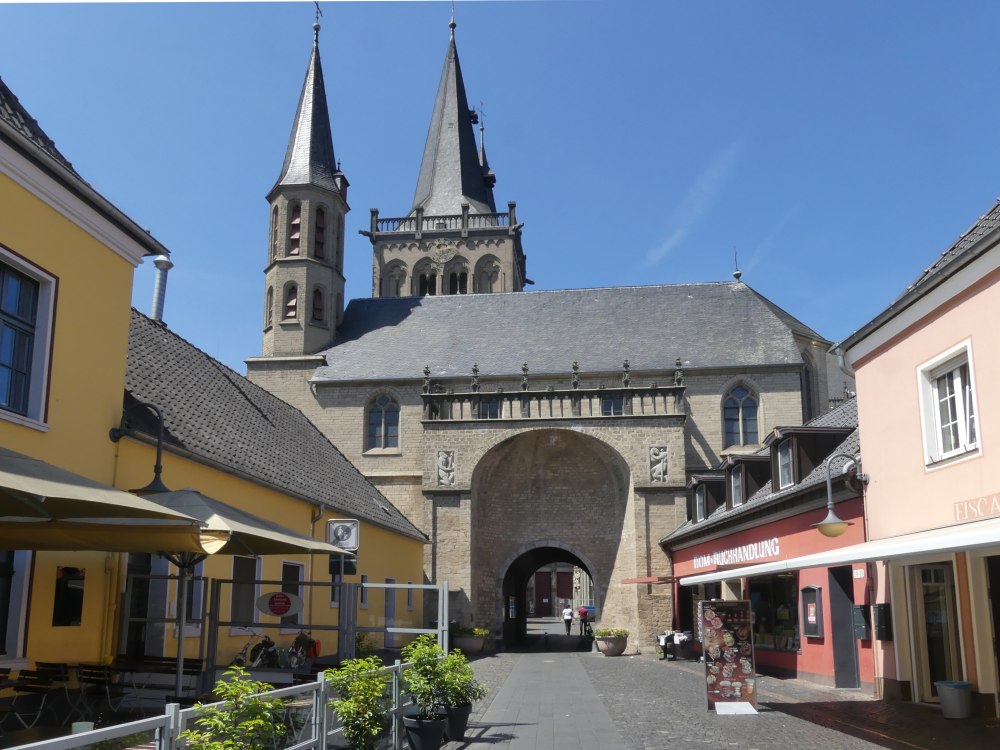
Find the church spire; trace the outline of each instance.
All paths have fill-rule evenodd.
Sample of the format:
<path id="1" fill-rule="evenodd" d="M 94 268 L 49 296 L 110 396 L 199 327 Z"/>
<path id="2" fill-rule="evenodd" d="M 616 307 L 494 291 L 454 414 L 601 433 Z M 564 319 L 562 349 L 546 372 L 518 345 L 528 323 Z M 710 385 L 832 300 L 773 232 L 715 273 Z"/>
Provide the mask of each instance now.
<path id="1" fill-rule="evenodd" d="M 319 51 L 319 25 L 318 20 L 314 25 L 314 43 L 291 132 L 281 173 L 274 186 L 311 185 L 338 192 L 342 184 L 335 158 L 327 101 Z"/>
<path id="2" fill-rule="evenodd" d="M 414 200 L 413 209 L 422 208 L 427 215 L 448 215 L 462 213 L 462 203 L 469 203 L 471 213 L 495 213 L 496 209 L 492 188 L 496 178 L 481 164 L 473 127 L 478 121 L 477 113 L 469 108 L 454 35 L 455 23 L 453 17 L 449 24 L 450 40 L 429 127 Z"/>

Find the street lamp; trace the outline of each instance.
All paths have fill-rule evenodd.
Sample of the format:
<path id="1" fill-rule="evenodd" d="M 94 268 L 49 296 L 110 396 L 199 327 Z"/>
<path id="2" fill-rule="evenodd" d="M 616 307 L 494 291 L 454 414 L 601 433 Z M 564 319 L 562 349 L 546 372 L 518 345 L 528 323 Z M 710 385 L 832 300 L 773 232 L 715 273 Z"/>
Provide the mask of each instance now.
<path id="1" fill-rule="evenodd" d="M 142 407 L 156 415 L 158 426 L 156 448 L 156 458 L 154 466 L 154 478 L 146 487 L 130 490 L 138 494 L 151 493 L 170 492 L 169 488 L 165 486 L 161 479 L 164 426 L 162 411 L 152 403 L 136 402 L 124 409 L 119 426 L 111 428 L 109 436 L 112 441 L 117 443 L 126 434 L 128 425 L 127 420 L 128 415 L 133 409 Z"/>
<path id="2" fill-rule="evenodd" d="M 832 454 L 825 460 L 824 465 L 826 480 L 827 502 L 827 515 L 823 521 L 811 525 L 822 534 L 828 537 L 836 537 L 842 535 L 852 523 L 838 517 L 834 509 L 832 483 L 830 468 L 831 462 L 837 458 L 848 459 L 842 468 L 843 475 L 854 469 L 860 469 L 860 457 L 848 454 Z M 858 477 L 863 483 L 867 481 L 867 477 L 858 471 Z"/>

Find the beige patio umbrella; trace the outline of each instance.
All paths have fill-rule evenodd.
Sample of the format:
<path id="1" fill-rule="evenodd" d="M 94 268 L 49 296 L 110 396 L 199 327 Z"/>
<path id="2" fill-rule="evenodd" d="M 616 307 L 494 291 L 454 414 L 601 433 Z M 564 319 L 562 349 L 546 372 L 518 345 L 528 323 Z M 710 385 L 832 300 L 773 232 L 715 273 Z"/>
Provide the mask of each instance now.
<path id="1" fill-rule="evenodd" d="M 218 547 L 210 552 L 199 553 L 186 551 L 176 554 L 168 550 L 160 552 L 178 568 L 177 628 L 178 638 L 177 665 L 175 684 L 176 695 L 182 695 L 184 622 L 187 616 L 187 585 L 195 566 L 210 554 L 260 555 L 279 554 L 347 554 L 341 548 L 300 534 L 270 521 L 190 489 L 153 493 L 147 496 L 161 505 L 199 520 L 204 524 L 203 532 L 214 534 L 219 541 Z"/>
<path id="2" fill-rule="evenodd" d="M 203 523 L 188 515 L 4 447 L 0 447 L 0 549 L 56 550 L 147 551 L 154 549 L 199 552 L 214 550 L 229 538 L 203 532 Z"/>

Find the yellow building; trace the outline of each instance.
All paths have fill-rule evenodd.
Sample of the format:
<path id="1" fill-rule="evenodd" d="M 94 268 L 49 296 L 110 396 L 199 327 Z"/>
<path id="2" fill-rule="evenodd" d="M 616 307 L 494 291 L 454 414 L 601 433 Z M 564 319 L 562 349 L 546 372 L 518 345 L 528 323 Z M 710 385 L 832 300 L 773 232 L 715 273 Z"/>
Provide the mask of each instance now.
<path id="1" fill-rule="evenodd" d="M 0 446 L 100 482 L 124 489 L 147 485 L 154 461 L 156 425 L 147 408 L 130 409 L 125 438 L 113 443 L 108 430 L 120 424 L 124 408 L 136 402 L 153 403 L 162 410 L 166 431 L 163 479 L 174 489 L 189 487 L 306 536 L 325 540 L 329 519 L 359 519 L 361 543 L 356 581 L 422 583 L 423 535 L 296 410 L 263 391 L 148 318 L 130 309 L 133 271 L 145 256 L 167 255 L 167 249 L 90 187 L 58 150 L 8 88 L 0 81 L 0 426 Z M 176 633 L 165 621 L 176 609 L 174 571 L 155 551 L 129 555 L 99 551 L 33 552 L 28 538 L 24 550 L 0 551 L 0 665 L 20 669 L 34 661 L 97 662 L 139 648 L 147 655 L 173 655 Z M 331 601 L 329 562 L 325 556 L 208 559 L 196 573 L 245 583 L 257 579 L 278 581 L 277 589 L 300 592 L 305 608 L 296 621 L 271 632 L 276 641 L 307 623 L 336 624 L 340 602 Z M 421 599 L 399 592 L 387 599 L 376 589 L 358 614 L 359 627 L 381 627 L 388 620 L 402 627 L 422 621 Z M 234 603 L 224 591 L 218 616 L 268 622 L 244 596 Z M 119 611 L 129 573 L 137 584 L 144 610 Z M 235 651 L 243 638 L 230 628 L 220 628 L 220 655 Z M 199 616 L 201 589 L 196 586 L 192 600 Z M 323 652 L 335 649 L 334 639 L 324 639 Z M 184 634 L 202 633 L 196 622 Z M 200 639 L 189 640 L 192 654 Z M 254 584 L 254 594 L 269 590 Z"/>

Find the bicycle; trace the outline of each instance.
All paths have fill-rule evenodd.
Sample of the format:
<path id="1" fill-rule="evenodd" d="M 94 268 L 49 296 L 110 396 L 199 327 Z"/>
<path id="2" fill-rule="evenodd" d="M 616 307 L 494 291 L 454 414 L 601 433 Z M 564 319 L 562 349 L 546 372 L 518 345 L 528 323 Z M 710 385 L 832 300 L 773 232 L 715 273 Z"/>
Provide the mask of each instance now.
<path id="1" fill-rule="evenodd" d="M 232 659 L 228 666 L 233 666 L 246 667 L 248 662 L 253 662 L 251 647 L 255 640 L 260 638 L 261 636 L 250 628 L 241 628 L 250 633 L 250 636 L 239 652 Z"/>
<path id="2" fill-rule="evenodd" d="M 315 640 L 311 638 L 311 633 L 301 630 L 296 636 L 291 646 L 287 651 L 287 658 L 288 666 L 292 668 L 298 668 L 304 665 L 314 648 Z"/>
<path id="3" fill-rule="evenodd" d="M 581 635 L 583 637 L 593 637 L 593 632 L 590 621 L 589 619 L 582 621 L 582 627 L 583 631 Z"/>

